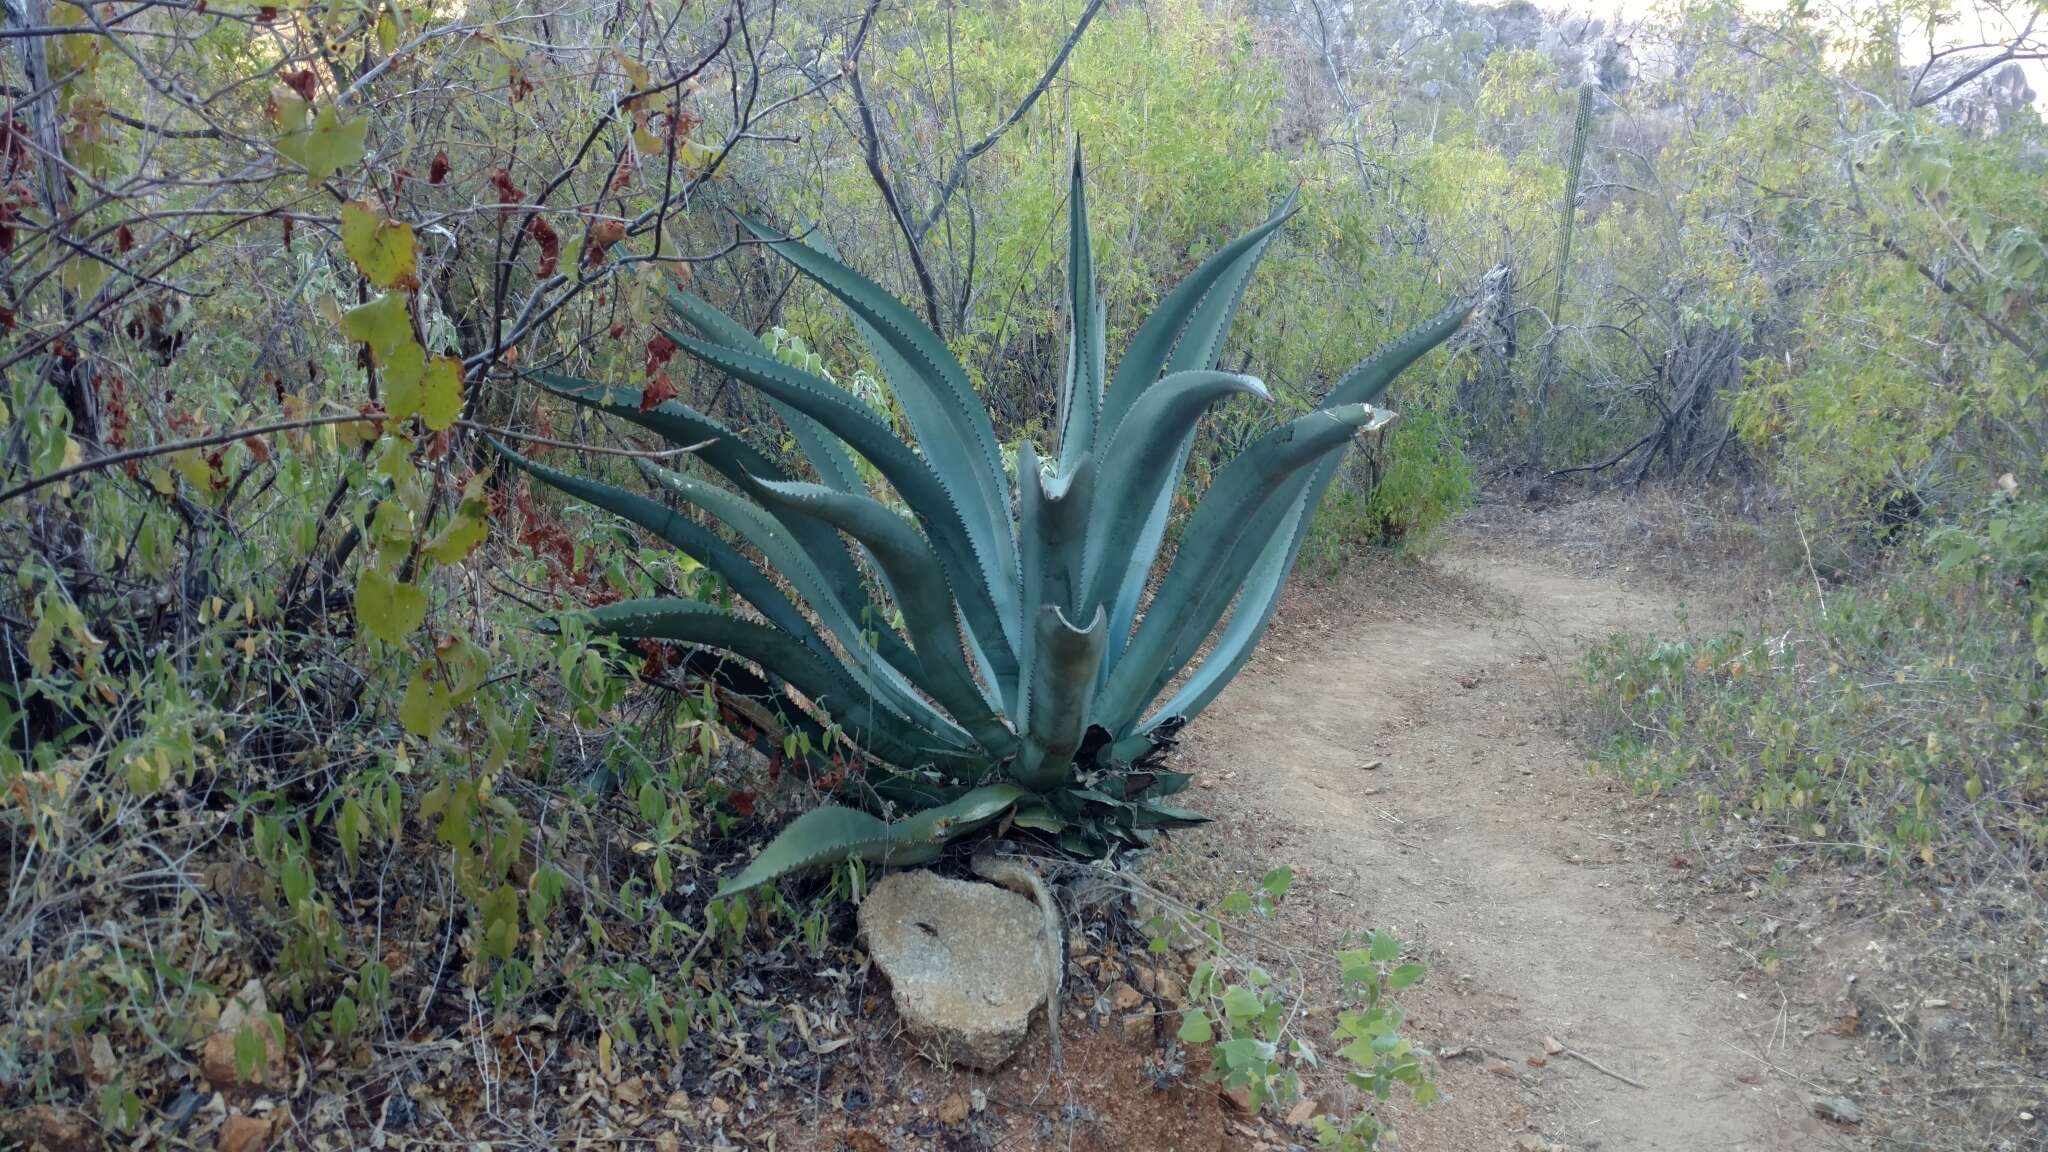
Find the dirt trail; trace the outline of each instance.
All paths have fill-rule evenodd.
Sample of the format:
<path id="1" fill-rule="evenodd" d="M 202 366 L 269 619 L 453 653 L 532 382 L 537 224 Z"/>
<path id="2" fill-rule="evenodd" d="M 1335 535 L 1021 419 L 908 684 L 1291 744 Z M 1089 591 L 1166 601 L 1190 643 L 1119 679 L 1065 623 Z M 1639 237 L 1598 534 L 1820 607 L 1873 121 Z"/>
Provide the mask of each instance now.
<path id="1" fill-rule="evenodd" d="M 1790 1060 L 1773 1030 L 1779 1006 L 1739 997 L 1727 958 L 1707 954 L 1690 923 L 1655 905 L 1657 887 L 1674 882 L 1668 839 L 1634 834 L 1613 817 L 1614 797 L 1584 770 L 1586 753 L 1560 724 L 1582 651 L 1612 631 L 1667 624 L 1678 609 L 1676 599 L 1501 552 L 1499 544 L 1463 535 L 1427 565 L 1420 605 L 1413 587 L 1370 600 L 1356 589 L 1319 620 L 1292 620 L 1191 733 L 1191 751 L 1220 822 L 1204 852 L 1246 872 L 1263 860 L 1291 862 L 1305 875 L 1285 931 L 1322 950 L 1347 933 L 1386 927 L 1425 946 L 1433 972 L 1410 1000 L 1412 1030 L 1433 1049 L 1467 1050 L 1440 1063 L 1445 1104 L 1400 1121 L 1408 1152 L 1514 1149 L 1557 1141 L 1573 1151 L 1819 1148 L 1830 1141 L 1772 1065 Z M 1547 1035 L 1642 1085 L 1634 1088 L 1566 1055 L 1543 1056 Z"/>

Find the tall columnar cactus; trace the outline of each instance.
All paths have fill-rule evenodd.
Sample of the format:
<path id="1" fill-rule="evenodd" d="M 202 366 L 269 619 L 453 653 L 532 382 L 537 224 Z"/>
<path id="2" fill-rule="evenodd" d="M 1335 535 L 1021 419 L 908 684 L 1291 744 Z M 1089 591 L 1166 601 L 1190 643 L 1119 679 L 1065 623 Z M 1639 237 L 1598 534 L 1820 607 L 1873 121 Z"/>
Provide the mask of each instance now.
<path id="1" fill-rule="evenodd" d="M 616 603 L 587 614 L 595 632 L 680 642 L 741 659 L 708 661 L 705 670 L 748 694 L 783 730 L 821 734 L 829 721 L 859 749 L 861 762 L 838 789 L 851 806 L 825 805 L 796 819 L 724 891 L 740 891 L 793 870 L 858 856 L 887 864 L 919 861 L 1001 818 L 1088 854 L 1201 819 L 1164 801 L 1188 781 L 1156 766 L 1182 724 L 1209 704 L 1251 655 L 1352 433 L 1383 426 L 1393 415 L 1373 405 L 1397 374 L 1456 330 L 1470 305 L 1450 306 L 1344 374 L 1319 407 L 1266 433 L 1223 468 L 1183 524 L 1178 549 L 1143 607 L 1197 423 L 1212 406 L 1240 396 L 1270 399 L 1261 381 L 1214 368 L 1244 286 L 1293 203 L 1204 262 L 1140 327 L 1112 375 L 1106 363 L 1104 310 L 1092 266 L 1081 161 L 1072 167 L 1069 273 L 1071 342 L 1060 402 L 1058 456 L 1042 460 L 1027 440 L 1008 478 L 989 415 L 948 347 L 893 296 L 819 249 L 750 221 L 753 235 L 848 307 L 908 421 L 915 448 L 864 403 L 824 378 L 778 360 L 748 330 L 695 296 L 671 293 L 677 346 L 766 396 L 781 417 L 812 474 L 801 479 L 709 417 L 673 400 L 643 412 L 638 391 L 547 375 L 552 391 L 701 449 L 699 476 L 642 464 L 655 497 L 593 482 L 502 451 L 537 478 L 639 524 L 722 576 L 751 614 L 677 598 Z M 882 502 L 855 459 L 868 462 L 900 505 Z M 729 528 L 737 546 L 676 504 Z"/>

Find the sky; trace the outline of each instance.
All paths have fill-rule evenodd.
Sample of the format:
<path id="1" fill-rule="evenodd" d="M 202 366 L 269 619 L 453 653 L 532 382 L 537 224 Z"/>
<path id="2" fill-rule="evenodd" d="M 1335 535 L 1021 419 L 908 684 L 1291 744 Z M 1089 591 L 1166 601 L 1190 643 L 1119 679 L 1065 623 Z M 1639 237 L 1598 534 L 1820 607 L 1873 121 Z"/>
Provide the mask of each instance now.
<path id="1" fill-rule="evenodd" d="M 1938 30 L 1934 43 L 1943 48 L 1964 44 L 2004 42 L 2021 31 L 2035 6 L 2032 0 L 2008 0 L 2001 4 L 1961 0 L 1953 5 L 1955 20 Z M 1664 0 L 1533 0 L 1537 7 L 1554 13 L 1590 15 L 1630 23 L 1648 18 L 1667 6 Z M 2048 61 L 2036 59 L 2020 62 L 2034 93 L 2037 107 L 2048 106 Z M 1836 9 L 1847 12 L 1868 6 L 1855 0 L 1816 0 L 1809 6 L 1820 9 Z M 1760 11 L 1783 10 L 1786 0 L 1743 0 L 1744 8 Z M 2037 44 L 2048 48 L 2048 12 L 2043 13 L 2034 37 Z M 1908 45 L 1927 42 L 1925 31 L 1907 34 Z M 1917 59 L 1909 46 L 1905 55 L 1912 64 L 1924 58 L 1924 49 Z"/>

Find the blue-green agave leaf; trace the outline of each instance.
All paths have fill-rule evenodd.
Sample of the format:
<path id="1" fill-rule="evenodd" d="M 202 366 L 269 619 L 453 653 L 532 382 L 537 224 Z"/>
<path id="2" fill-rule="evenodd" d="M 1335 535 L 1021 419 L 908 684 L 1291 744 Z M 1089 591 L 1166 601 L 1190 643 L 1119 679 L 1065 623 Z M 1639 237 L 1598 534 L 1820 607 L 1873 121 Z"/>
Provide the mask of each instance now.
<path id="1" fill-rule="evenodd" d="M 1106 382 L 1106 317 L 1094 267 L 1086 204 L 1082 149 L 1077 141 L 1072 162 L 1069 207 L 1069 251 L 1067 268 L 1070 330 L 1067 363 L 1058 411 L 1061 434 L 1059 446 L 1060 472 L 1069 473 L 1096 447 L 1096 428 Z"/>
<path id="2" fill-rule="evenodd" d="M 538 379 L 549 391 L 586 407 L 624 419 L 658 434 L 679 447 L 704 444 L 694 456 L 743 491 L 757 478 L 780 480 L 791 478 L 780 465 L 719 422 L 673 399 L 643 412 L 640 406 L 641 391 L 549 373 L 538 373 Z M 787 520 L 787 527 L 839 589 L 859 588 L 859 571 L 836 531 L 818 521 L 797 517 Z M 868 612 L 865 590 L 861 590 L 855 607 L 857 616 Z M 884 654 L 893 660 L 900 654 L 884 639 Z"/>
<path id="3" fill-rule="evenodd" d="M 664 504 L 613 486 L 593 481 L 539 463 L 492 439 L 493 448 L 514 464 L 549 485 L 621 517 L 658 536 L 723 578 L 733 590 L 777 627 L 790 634 L 822 658 L 835 659 L 834 655 L 806 618 L 773 581 L 741 553 L 712 532 Z"/>
<path id="4" fill-rule="evenodd" d="M 1193 719 L 1225 688 L 1248 661 L 1278 605 L 1280 592 L 1297 557 L 1309 523 L 1308 484 L 1295 483 L 1295 493 L 1283 520 L 1258 550 L 1249 572 L 1241 582 L 1227 627 L 1218 635 L 1205 660 L 1166 703 L 1140 726 L 1138 732 L 1148 732 L 1173 715 Z M 1182 651 L 1175 653 L 1174 666 L 1183 668 L 1195 653 L 1187 652 L 1184 638 Z M 1317 474 L 1341 461 L 1328 461 L 1314 470 Z M 1247 541 L 1240 541 L 1238 549 L 1249 552 Z"/>
<path id="5" fill-rule="evenodd" d="M 1234 258 L 1203 296 L 1201 301 L 1183 325 L 1172 352 L 1163 369 L 1165 374 L 1215 368 L 1251 277 L 1278 231 L 1269 231 L 1251 247 Z M 1299 197 L 1298 189 L 1289 195 L 1273 216 L 1284 221 L 1296 211 Z"/>
<path id="6" fill-rule="evenodd" d="M 920 664 L 919 683 L 996 759 L 1015 753 L 1018 739 L 999 716 L 968 669 L 953 593 L 946 581 L 943 569 L 925 538 L 902 517 L 871 498 L 811 484 L 766 481 L 760 486 L 763 497 L 825 520 L 865 545 L 898 591 L 900 607 Z"/>
<path id="7" fill-rule="evenodd" d="M 930 764 L 953 770 L 971 770 L 981 765 L 981 757 L 939 744 L 926 732 L 881 706 L 843 664 L 817 656 L 799 640 L 775 626 L 742 619 L 711 604 L 673 598 L 623 601 L 580 613 L 594 633 L 632 638 L 654 638 L 721 649 L 761 666 L 787 681 L 820 708 L 830 713 L 857 742 L 890 762 L 908 766 Z"/>
<path id="8" fill-rule="evenodd" d="M 1453 303 L 1384 345 L 1341 377 L 1319 406 L 1326 409 L 1345 405 L 1376 402 L 1400 373 L 1458 330 L 1474 307 L 1473 301 L 1465 299 Z"/>
<path id="9" fill-rule="evenodd" d="M 1310 412 L 1263 436 L 1224 467 L 1191 514 L 1180 547 L 1125 657 L 1110 675 L 1096 701 L 1097 720 L 1119 737 L 1128 735 L 1139 719 L 1138 713 L 1178 669 L 1170 666 L 1170 656 L 1181 647 L 1183 631 L 1192 625 L 1190 618 L 1219 577 L 1234 547 L 1248 530 L 1275 531 L 1278 517 L 1269 514 L 1274 499 L 1294 473 L 1348 442 L 1354 430 L 1391 415 L 1366 404 Z"/>
<path id="10" fill-rule="evenodd" d="M 991 420 L 966 374 L 943 341 L 885 289 L 822 252 L 744 216 L 741 222 L 760 240 L 838 298 L 873 329 L 891 355 L 882 365 L 922 450 L 950 490 L 996 581 L 1015 582 L 1015 539 L 1009 513 L 1009 493 Z"/>
<path id="11" fill-rule="evenodd" d="M 989 579 L 996 566 L 982 563 L 980 546 L 999 547 L 996 541 L 977 542 L 956 501 L 930 465 L 894 435 L 893 430 L 858 399 L 829 382 L 773 359 L 745 354 L 679 334 L 678 345 L 709 364 L 818 419 L 877 468 L 922 521 L 955 591 L 968 628 L 1000 684 L 1017 676 L 1014 622 L 1005 618 L 1014 607 L 1017 590 L 1013 582 Z M 1006 516 L 1004 538 L 1011 537 Z"/>
<path id="12" fill-rule="evenodd" d="M 1216 253 L 1166 295 L 1134 335 L 1107 388 L 1096 435 L 1099 440 L 1112 437 L 1139 396 L 1159 379 L 1195 317 L 1203 313 L 1203 304 L 1213 289 L 1236 271 L 1247 277 L 1263 251 L 1266 240 L 1294 213 L 1293 197 L 1265 222 Z M 1230 317 L 1227 309 L 1209 314 L 1226 323 Z M 1209 338 L 1206 333 L 1195 333 L 1198 340 Z"/>
<path id="13" fill-rule="evenodd" d="M 1111 603 L 1131 570 L 1131 546 L 1140 540 L 1148 518 L 1162 496 L 1169 498 L 1179 479 L 1180 451 L 1204 413 L 1213 405 L 1235 395 L 1271 398 L 1262 382 L 1253 377 L 1210 370 L 1197 370 L 1170 374 L 1145 392 L 1131 409 L 1129 418 L 1117 431 L 1102 458 L 1087 530 L 1081 604 Z"/>
<path id="14" fill-rule="evenodd" d="M 1097 605 L 1086 628 L 1075 626 L 1061 609 L 1051 604 L 1041 606 L 1036 617 L 1032 665 L 1031 710 L 1027 720 L 1028 738 L 1012 774 L 1024 785 L 1045 791 L 1065 781 L 1089 723 L 1089 703 L 1106 639 L 1107 620 L 1105 611 Z"/>
<path id="15" fill-rule="evenodd" d="M 849 671 L 888 707 L 933 733 L 934 738 L 957 747 L 967 747 L 968 736 L 919 696 L 908 678 L 919 673 L 919 662 L 906 646 L 900 650 L 901 666 L 884 659 L 879 649 L 884 636 L 898 639 L 885 619 L 862 619 L 848 603 L 865 604 L 859 585 L 836 586 L 779 518 L 763 506 L 716 486 L 640 459 L 637 464 L 650 481 L 727 525 L 765 557 L 771 567 L 790 583 L 854 659 Z"/>
<path id="16" fill-rule="evenodd" d="M 727 898 L 798 872 L 835 865 L 846 860 L 885 851 L 892 840 L 889 823 L 864 811 L 826 804 L 801 814 L 775 836 L 745 869 L 721 883 L 717 896 Z"/>
<path id="17" fill-rule="evenodd" d="M 804 813 L 785 827 L 744 870 L 722 883 L 718 894 L 723 899 L 801 871 L 831 866 L 854 857 L 882 865 L 921 863 L 935 857 L 946 844 L 986 826 L 1029 796 L 1023 789 L 1004 783 L 978 788 L 949 803 L 931 808 L 893 823 L 854 809 L 828 805 Z"/>
<path id="18" fill-rule="evenodd" d="M 796 442 L 800 451 L 826 485 L 844 491 L 867 492 L 847 446 L 817 421 L 780 401 L 770 399 L 773 406 Z M 669 307 L 705 339 L 734 350 L 762 356 L 771 356 L 770 349 L 743 325 L 697 296 L 672 287 L 665 296 Z"/>
<path id="19" fill-rule="evenodd" d="M 1281 496 L 1292 501 L 1284 520 L 1270 538 L 1241 540 L 1204 603 L 1192 612 L 1191 625 L 1169 663 L 1177 670 L 1191 660 L 1225 610 L 1230 610 L 1230 623 L 1216 638 L 1202 664 L 1138 730 L 1147 732 L 1171 716 L 1193 718 L 1211 703 L 1249 659 L 1274 614 L 1285 579 L 1292 570 L 1318 504 L 1340 470 L 1341 456 L 1332 456 L 1313 469 L 1297 473 Z M 1388 343 L 1343 376 L 1321 406 L 1377 401 L 1398 374 L 1455 332 L 1472 308 L 1470 301 L 1456 301 Z"/>

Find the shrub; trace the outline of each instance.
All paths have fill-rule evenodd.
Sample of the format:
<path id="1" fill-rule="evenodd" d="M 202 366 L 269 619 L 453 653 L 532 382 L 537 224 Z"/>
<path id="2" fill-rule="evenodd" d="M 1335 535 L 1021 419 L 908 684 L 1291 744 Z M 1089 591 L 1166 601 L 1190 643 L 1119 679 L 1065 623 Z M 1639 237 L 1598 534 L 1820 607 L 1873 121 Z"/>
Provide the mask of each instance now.
<path id="1" fill-rule="evenodd" d="M 1965 872 L 1995 857 L 2039 860 L 2048 843 L 2048 762 L 2038 726 L 2048 687 L 2042 676 L 2044 618 L 2031 573 L 2041 564 L 2044 517 L 2039 506 L 2001 510 L 1978 533 L 1956 529 L 1939 535 L 1864 588 L 1837 590 L 1802 606 L 1783 633 L 1754 637 L 1737 630 L 1689 640 L 1617 637 L 1589 654 L 1586 673 L 1613 733 L 1598 763 L 1641 790 L 1692 790 L 1703 818 L 1752 820 L 1790 845 L 1903 871 Z"/>
<path id="2" fill-rule="evenodd" d="M 1157 765 L 1182 725 L 1211 702 L 1252 653 L 1352 432 L 1384 426 L 1392 415 L 1372 405 L 1396 375 L 1458 328 L 1470 305 L 1449 306 L 1347 373 L 1316 408 L 1261 435 L 1218 472 L 1185 521 L 1147 612 L 1139 616 L 1197 424 L 1209 408 L 1239 395 L 1268 396 L 1261 381 L 1214 369 L 1245 284 L 1292 204 L 1213 256 L 1159 304 L 1110 374 L 1078 154 L 1072 172 L 1068 271 L 1070 335 L 1057 456 L 1042 463 L 1028 440 L 1017 451 L 1013 492 L 990 416 L 953 353 L 900 302 L 820 249 L 750 222 L 757 237 L 852 311 L 916 440 L 915 448 L 863 400 L 769 349 L 735 321 L 688 294 L 672 291 L 673 344 L 761 393 L 775 406 L 817 480 L 801 483 L 766 454 L 677 400 L 560 377 L 543 377 L 557 393 L 694 446 L 723 485 L 641 463 L 655 489 L 700 511 L 765 561 L 661 502 L 502 452 L 541 479 L 653 532 L 721 575 L 759 618 L 691 599 L 634 600 L 597 608 L 583 623 L 597 633 L 728 651 L 798 690 L 802 702 L 733 661 L 713 671 L 771 715 L 751 730 L 761 747 L 858 806 L 823 806 L 800 817 L 723 890 L 734 893 L 792 871 L 855 857 L 886 863 L 918 862 L 999 819 L 1055 838 L 1066 850 L 1094 855 L 1200 818 L 1163 802 L 1188 780 Z M 851 750 L 822 755 L 835 733 L 851 737 Z M 1185 669 L 1192 671 L 1162 706 L 1152 706 Z M 872 484 L 856 454 L 887 482 Z"/>

